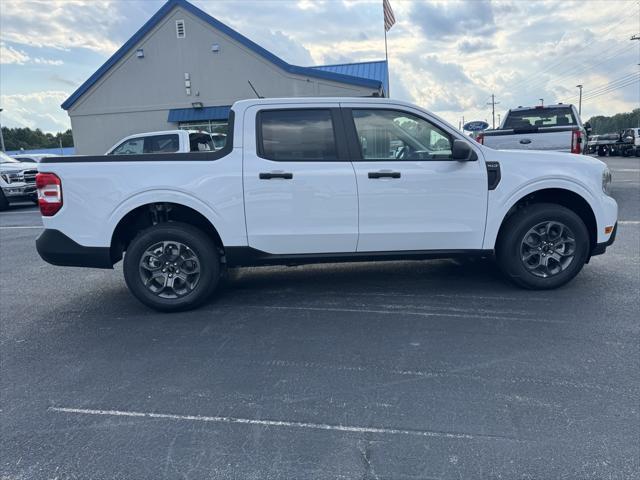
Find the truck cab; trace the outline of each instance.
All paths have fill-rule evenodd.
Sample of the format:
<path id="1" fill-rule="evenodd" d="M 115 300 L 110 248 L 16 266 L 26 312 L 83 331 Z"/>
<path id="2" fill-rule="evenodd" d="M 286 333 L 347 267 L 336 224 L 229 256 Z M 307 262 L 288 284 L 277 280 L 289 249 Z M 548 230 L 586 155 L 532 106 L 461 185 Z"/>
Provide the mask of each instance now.
<path id="1" fill-rule="evenodd" d="M 186 130 L 171 130 L 169 131 L 160 131 L 143 133 L 131 135 L 120 140 L 107 151 L 105 155 L 134 155 L 160 153 L 176 153 L 197 152 L 214 151 L 222 148 L 226 140 L 226 135 L 222 134 L 212 134 L 204 131 Z"/>

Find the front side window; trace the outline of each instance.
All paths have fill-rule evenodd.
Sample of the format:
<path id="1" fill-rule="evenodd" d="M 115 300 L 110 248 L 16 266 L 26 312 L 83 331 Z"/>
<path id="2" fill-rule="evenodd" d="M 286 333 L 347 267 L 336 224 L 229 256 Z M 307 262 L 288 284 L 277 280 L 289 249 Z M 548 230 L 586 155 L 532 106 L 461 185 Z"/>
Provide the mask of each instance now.
<path id="1" fill-rule="evenodd" d="M 258 118 L 259 132 L 258 147 L 260 156 L 266 159 L 278 161 L 332 161 L 337 160 L 337 153 L 331 111 L 327 109 L 301 109 L 297 110 L 268 110 L 260 112 Z"/>
<path id="2" fill-rule="evenodd" d="M 145 137 L 144 142 L 144 153 L 173 153 L 179 151 L 179 136 L 176 134 L 168 134 L 166 135 L 160 135 Z"/>
<path id="3" fill-rule="evenodd" d="M 144 138 L 140 137 L 136 137 L 125 141 L 115 148 L 110 154 L 113 155 L 125 155 L 142 154 L 144 150 Z"/>
<path id="4" fill-rule="evenodd" d="M 363 160 L 451 160 L 452 156 L 451 145 L 451 137 L 447 133 L 426 120 L 409 113 L 395 110 L 371 109 L 354 109 L 352 112 L 356 130 L 360 145 Z"/>

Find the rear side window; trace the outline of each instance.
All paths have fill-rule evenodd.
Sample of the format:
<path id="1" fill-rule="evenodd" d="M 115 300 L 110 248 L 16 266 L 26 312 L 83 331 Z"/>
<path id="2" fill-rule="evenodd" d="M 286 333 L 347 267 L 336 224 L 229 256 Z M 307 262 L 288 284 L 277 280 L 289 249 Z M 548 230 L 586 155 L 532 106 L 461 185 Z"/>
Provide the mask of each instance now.
<path id="1" fill-rule="evenodd" d="M 113 155 L 125 155 L 142 154 L 144 149 L 144 138 L 140 137 L 136 137 L 125 141 L 115 148 L 110 154 Z"/>
<path id="2" fill-rule="evenodd" d="M 508 129 L 517 129 L 537 127 L 549 127 L 577 125 L 577 123 L 571 108 L 534 108 L 525 110 L 513 111 L 509 113 L 503 128 Z"/>
<path id="3" fill-rule="evenodd" d="M 332 116 L 330 109 L 300 109 L 296 110 L 269 110 L 258 112 L 258 153 L 263 158 L 278 161 L 337 161 L 337 153 Z"/>
<path id="4" fill-rule="evenodd" d="M 145 137 L 144 140 L 144 153 L 171 153 L 179 151 L 179 136 L 176 134 L 168 134 L 166 135 L 161 135 Z"/>

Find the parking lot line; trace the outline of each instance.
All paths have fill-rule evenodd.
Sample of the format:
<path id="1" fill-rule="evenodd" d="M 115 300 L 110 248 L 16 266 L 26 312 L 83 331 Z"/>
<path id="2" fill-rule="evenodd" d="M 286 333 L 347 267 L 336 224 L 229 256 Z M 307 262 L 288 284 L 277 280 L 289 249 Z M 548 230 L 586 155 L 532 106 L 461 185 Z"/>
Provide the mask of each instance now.
<path id="1" fill-rule="evenodd" d="M 28 213 L 35 213 L 40 214 L 40 210 L 36 209 L 32 210 L 26 210 L 16 211 L 4 212 L 0 212 L 0 216 L 9 215 L 22 215 Z"/>
<path id="2" fill-rule="evenodd" d="M 255 425 L 269 427 L 277 427 L 335 431 L 353 433 L 361 433 L 403 435 L 425 437 L 436 437 L 440 438 L 469 440 L 480 439 L 489 439 L 506 440 L 520 442 L 527 441 L 504 435 L 495 435 L 459 433 L 425 430 L 414 430 L 378 427 L 365 427 L 280 420 L 250 419 L 246 418 L 175 414 L 131 411 L 89 409 L 61 407 L 49 407 L 48 410 L 52 412 L 87 415 L 111 416 L 174 420 L 181 421 L 191 421 L 215 423 L 238 424 Z"/>
<path id="3" fill-rule="evenodd" d="M 618 221 L 618 224 L 627 225 L 639 225 L 640 223 L 640 221 L 637 221 L 626 220 L 622 221 Z"/>
<path id="4" fill-rule="evenodd" d="M 539 318 L 520 318 L 506 314 L 504 315 L 482 315 L 467 313 L 426 312 L 422 312 L 402 310 L 388 310 L 372 309 L 350 308 L 316 307 L 294 306 L 273 306 L 245 305 L 245 308 L 281 310 L 292 310 L 342 313 L 356 313 L 369 314 L 415 316 L 426 317 L 448 317 L 468 319 L 495 320 L 544 323 L 551 324 L 570 324 L 571 322 L 559 320 L 551 320 Z"/>
<path id="5" fill-rule="evenodd" d="M 0 226 L 0 229 L 44 229 L 44 226 L 40 225 L 41 226 Z"/>

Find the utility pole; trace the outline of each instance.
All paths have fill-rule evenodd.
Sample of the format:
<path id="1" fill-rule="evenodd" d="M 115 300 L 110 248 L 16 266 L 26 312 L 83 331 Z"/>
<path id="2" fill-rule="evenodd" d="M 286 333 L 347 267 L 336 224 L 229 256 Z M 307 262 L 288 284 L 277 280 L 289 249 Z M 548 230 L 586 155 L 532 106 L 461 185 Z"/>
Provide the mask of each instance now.
<path id="1" fill-rule="evenodd" d="M 579 116 L 581 116 L 581 112 L 582 94 L 583 86 L 584 85 L 580 84 L 575 86 L 578 88 L 579 88 Z"/>
<path id="2" fill-rule="evenodd" d="M 3 135 L 2 130 L 1 120 L 0 122 L 0 150 L 3 152 L 5 152 L 5 147 Z M 1 109 L 0 107 L 0 114 L 3 110 L 2 107 Z"/>
<path id="3" fill-rule="evenodd" d="M 495 105 L 501 103 L 495 101 L 495 96 L 493 93 L 491 96 L 491 102 L 487 102 L 487 105 L 491 105 L 492 107 L 492 128 L 495 129 Z"/>
<path id="4" fill-rule="evenodd" d="M 501 117 L 499 112 L 498 114 L 498 123 L 500 126 L 501 122 Z"/>

